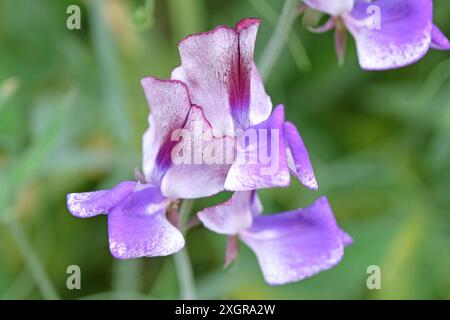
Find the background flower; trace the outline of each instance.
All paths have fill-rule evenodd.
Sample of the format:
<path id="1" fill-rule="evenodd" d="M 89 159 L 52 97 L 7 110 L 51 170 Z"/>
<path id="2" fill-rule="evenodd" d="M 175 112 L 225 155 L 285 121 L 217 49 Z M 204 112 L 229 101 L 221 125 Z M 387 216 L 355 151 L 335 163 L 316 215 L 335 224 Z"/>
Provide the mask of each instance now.
<path id="1" fill-rule="evenodd" d="M 403 67 L 416 62 L 424 56 L 430 48 L 441 50 L 450 50 L 450 42 L 433 22 L 433 0 L 413 0 L 409 1 L 399 0 L 378 0 L 374 1 L 356 0 L 325 1 L 321 0 L 304 0 L 307 5 L 332 16 L 323 30 L 336 26 L 335 41 L 338 57 L 342 62 L 343 58 L 345 45 L 344 41 L 345 27 L 351 33 L 356 42 L 359 62 L 362 68 L 368 70 L 383 70 Z"/>

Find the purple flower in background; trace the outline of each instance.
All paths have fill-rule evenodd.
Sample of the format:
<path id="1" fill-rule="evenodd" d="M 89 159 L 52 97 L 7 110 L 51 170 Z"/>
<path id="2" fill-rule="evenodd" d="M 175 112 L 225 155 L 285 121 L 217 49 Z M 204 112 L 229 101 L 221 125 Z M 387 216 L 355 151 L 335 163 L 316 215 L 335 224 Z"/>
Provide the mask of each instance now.
<path id="1" fill-rule="evenodd" d="M 224 189 L 231 191 L 242 191 L 279 186 L 286 186 L 290 184 L 289 168 L 305 186 L 317 190 L 317 184 L 307 151 L 298 132 L 293 124 L 284 122 L 284 106 L 279 106 L 272 112 L 272 103 L 266 92 L 253 59 L 253 54 L 259 19 L 243 19 L 233 28 L 226 26 L 220 26 L 211 31 L 192 35 L 181 41 L 179 45 L 181 65 L 172 72 L 172 79 L 181 81 L 187 86 L 192 104 L 200 107 L 203 111 L 204 130 L 213 132 L 214 140 L 207 143 L 239 145 L 251 133 L 267 132 L 266 136 L 260 137 L 242 148 L 234 148 L 232 161 L 223 161 L 213 167 L 209 164 L 187 165 L 180 164 L 172 166 L 167 172 L 162 184 L 163 194 L 173 197 L 182 197 L 187 187 L 200 183 L 216 194 Z M 272 168 L 270 164 L 260 161 L 251 164 L 243 160 L 247 157 L 260 158 L 265 151 L 277 164 Z M 186 141 L 181 141 L 177 148 L 182 149 Z M 269 169 L 274 169 L 268 174 L 263 173 Z M 199 176 L 206 177 L 199 182 Z"/>
<path id="2" fill-rule="evenodd" d="M 304 0 L 305 4 L 311 8 L 332 16 L 322 27 L 313 30 L 317 32 L 324 32 L 336 27 L 335 36 L 335 42 L 338 58 L 342 63 L 345 47 L 345 29 L 349 30 L 356 42 L 359 63 L 364 70 L 383 70 L 402 67 L 416 62 L 424 56 L 430 48 L 441 50 L 450 50 L 450 42 L 433 22 L 433 0 L 375 0 L 371 1 L 365 0 Z"/>
<path id="3" fill-rule="evenodd" d="M 273 286 L 301 280 L 324 270 L 330 269 L 340 261 L 344 253 L 344 247 L 352 243 L 352 239 L 337 225 L 328 201 L 325 197 L 320 198 L 309 207 L 271 215 L 261 215 L 262 207 L 255 191 L 248 192 L 236 192 L 229 200 L 222 204 L 208 208 L 198 213 L 199 218 L 205 227 L 215 232 L 229 236 L 226 255 L 226 265 L 237 256 L 237 237 L 252 249 L 256 255 L 266 281 Z"/>

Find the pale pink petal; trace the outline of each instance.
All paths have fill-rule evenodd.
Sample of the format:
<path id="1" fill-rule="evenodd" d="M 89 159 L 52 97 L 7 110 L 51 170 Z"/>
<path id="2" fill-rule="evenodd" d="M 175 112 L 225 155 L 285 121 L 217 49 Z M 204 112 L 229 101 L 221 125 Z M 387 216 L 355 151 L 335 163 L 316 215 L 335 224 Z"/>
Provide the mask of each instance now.
<path id="1" fill-rule="evenodd" d="M 141 82 L 151 109 L 149 120 L 150 127 L 144 135 L 143 142 L 143 170 L 146 178 L 149 182 L 158 183 L 165 171 L 170 165 L 171 161 L 170 156 L 170 152 L 173 145 L 171 141 L 171 136 L 174 130 L 179 129 L 183 127 L 189 112 L 191 105 L 187 89 L 182 82 L 174 80 L 161 80 L 151 77 L 143 79 Z"/>
<path id="2" fill-rule="evenodd" d="M 245 19 L 237 24 L 235 29 L 225 26 L 220 26 L 211 31 L 192 35 L 181 41 L 179 47 L 182 64 L 182 71 L 176 70 L 172 77 L 185 80 L 191 96 L 192 102 L 204 108 L 206 117 L 211 123 L 213 127 L 224 133 L 232 133 L 235 126 L 239 128 L 246 128 L 249 124 L 259 120 L 265 115 L 270 113 L 271 103 L 264 90 L 253 61 L 254 44 L 259 23 L 258 19 Z"/>
<path id="3" fill-rule="evenodd" d="M 203 107 L 207 118 L 212 124 L 216 128 L 224 132 L 228 130 L 233 130 L 233 122 L 230 111 L 229 98 L 230 87 L 233 80 L 231 77 L 233 69 L 237 68 L 238 52 L 238 37 L 235 31 L 231 28 L 224 26 L 220 26 L 209 32 L 192 35 L 181 41 L 179 47 L 182 65 L 191 97 L 193 103 Z"/>
<path id="4" fill-rule="evenodd" d="M 263 83 L 253 59 L 254 50 L 259 23 L 259 19 L 244 19 L 237 24 L 235 28 L 239 36 L 239 82 L 236 81 L 234 86 L 235 94 L 230 96 L 231 109 L 235 123 L 242 129 L 246 128 L 250 125 L 256 125 L 267 119 L 270 115 L 272 110 L 272 105 L 270 97 L 266 94 Z"/>
<path id="5" fill-rule="evenodd" d="M 232 149 L 227 160 L 227 151 L 232 144 L 233 140 L 231 138 L 222 136 L 213 130 L 210 124 L 206 119 L 201 108 L 193 105 L 181 135 L 177 139 L 171 153 L 172 165 L 167 170 L 161 182 L 161 189 L 164 195 L 171 198 L 196 198 L 210 196 L 223 190 L 226 176 L 233 158 Z"/>

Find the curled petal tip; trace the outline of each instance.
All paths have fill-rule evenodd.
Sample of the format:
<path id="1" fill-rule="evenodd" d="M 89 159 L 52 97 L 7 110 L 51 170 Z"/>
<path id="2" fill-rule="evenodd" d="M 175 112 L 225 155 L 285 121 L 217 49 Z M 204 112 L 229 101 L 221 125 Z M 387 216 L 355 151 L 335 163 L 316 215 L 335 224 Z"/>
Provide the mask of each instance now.
<path id="1" fill-rule="evenodd" d="M 235 28 L 238 33 L 247 28 L 253 25 L 259 26 L 260 22 L 260 19 L 258 18 L 246 18 L 244 19 L 243 19 L 236 24 Z"/>
<path id="2" fill-rule="evenodd" d="M 285 132 L 287 143 L 288 163 L 290 169 L 303 185 L 308 188 L 314 190 L 318 190 L 318 185 L 310 159 L 308 151 L 297 129 L 294 124 L 290 122 L 285 122 Z"/>
<path id="3" fill-rule="evenodd" d="M 308 188 L 312 190 L 317 191 L 319 188 L 318 184 L 315 178 L 316 177 L 310 177 L 302 180 L 304 185 Z"/>
<path id="4" fill-rule="evenodd" d="M 89 218 L 101 214 L 105 214 L 115 206 L 117 205 L 131 194 L 137 185 L 136 182 L 130 181 L 125 181 L 120 183 L 113 188 L 108 190 L 101 190 L 93 192 L 71 193 L 67 194 L 66 198 L 67 202 L 67 208 L 72 215 L 79 218 Z"/>

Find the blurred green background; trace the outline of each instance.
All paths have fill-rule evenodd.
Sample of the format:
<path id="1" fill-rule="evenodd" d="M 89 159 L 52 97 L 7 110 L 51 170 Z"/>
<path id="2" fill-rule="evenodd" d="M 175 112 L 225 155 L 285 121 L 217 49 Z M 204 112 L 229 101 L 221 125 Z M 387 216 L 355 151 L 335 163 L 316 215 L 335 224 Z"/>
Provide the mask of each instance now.
<path id="1" fill-rule="evenodd" d="M 283 5 L 283 0 L 140 0 L 120 1 L 0 0 L 0 299 L 79 298 L 178 298 L 179 291 L 172 257 L 115 262 L 108 250 L 106 216 L 83 220 L 74 218 L 66 211 L 65 200 L 66 193 L 96 190 L 133 177 L 133 170 L 141 164 L 141 136 L 147 126 L 148 109 L 139 80 L 149 75 L 166 78 L 179 63 L 177 41 L 190 33 L 208 30 L 219 24 L 232 25 L 244 17 L 261 17 L 255 57 L 258 62 L 272 34 Z M 386 299 L 450 299 L 450 58 L 448 52 L 432 51 L 419 63 L 403 69 L 378 73 L 362 71 L 358 66 L 353 40 L 349 39 L 345 65 L 338 68 L 334 52 L 332 33 L 317 35 L 309 33 L 300 18 L 294 22 L 287 44 L 266 81 L 266 88 L 274 104 L 285 103 L 288 118 L 297 125 L 309 149 L 320 186 L 319 192 L 308 191 L 295 181 L 290 188 L 265 190 L 260 193 L 267 214 L 309 205 L 320 195 L 327 194 L 339 224 L 354 238 L 354 244 L 346 249 L 344 260 L 335 268 L 298 283 L 275 287 L 265 285 L 254 254 L 241 243 L 238 262 L 223 270 L 225 238 L 198 226 L 187 235 L 187 247 L 192 259 L 198 294 L 200 298 L 267 299 Z M 450 2 L 434 1 L 435 22 L 450 36 Z M 71 3 L 81 6 L 81 30 L 67 30 L 66 9 Z M 81 267 L 81 290 L 68 290 L 66 267 L 75 264 Z M 367 290 L 367 268 L 379 264 L 382 273 L 381 290 Z M 194 203 L 198 210 L 225 197 L 219 196 Z"/>

